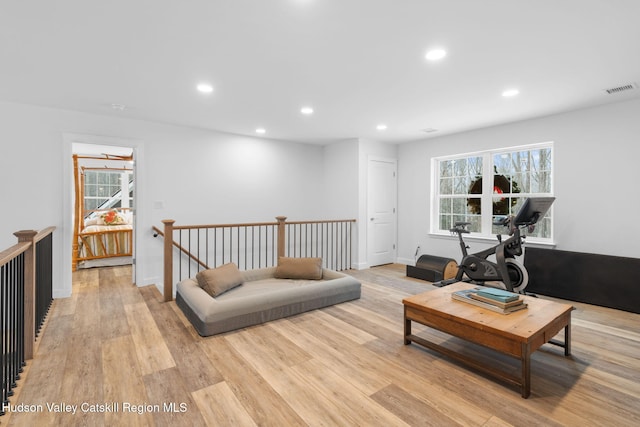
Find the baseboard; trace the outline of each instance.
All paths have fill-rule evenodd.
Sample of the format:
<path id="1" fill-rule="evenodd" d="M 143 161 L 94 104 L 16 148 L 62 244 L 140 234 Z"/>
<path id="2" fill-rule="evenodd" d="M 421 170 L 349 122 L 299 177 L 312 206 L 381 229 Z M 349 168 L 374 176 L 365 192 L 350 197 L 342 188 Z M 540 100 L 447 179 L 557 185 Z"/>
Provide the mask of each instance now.
<path id="1" fill-rule="evenodd" d="M 63 290 L 53 289 L 52 292 L 52 298 L 55 299 L 67 298 L 71 296 L 71 292 L 68 290 Z"/>
<path id="2" fill-rule="evenodd" d="M 352 268 L 356 270 L 364 270 L 369 268 L 369 264 L 366 262 L 363 262 L 359 263 L 352 263 Z"/>
<path id="3" fill-rule="evenodd" d="M 142 287 L 150 285 L 155 285 L 158 287 L 163 286 L 163 281 L 162 277 L 157 277 L 145 278 L 135 284 L 138 287 Z"/>

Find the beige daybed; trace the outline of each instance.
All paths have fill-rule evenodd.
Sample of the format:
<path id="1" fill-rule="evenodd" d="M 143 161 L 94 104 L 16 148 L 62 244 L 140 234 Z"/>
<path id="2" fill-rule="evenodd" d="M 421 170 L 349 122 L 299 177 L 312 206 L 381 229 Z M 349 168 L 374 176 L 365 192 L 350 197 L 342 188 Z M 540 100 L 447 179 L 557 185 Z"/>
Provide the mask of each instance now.
<path id="1" fill-rule="evenodd" d="M 361 283 L 349 275 L 322 268 L 321 261 L 312 268 L 314 274 L 297 274 L 306 268 L 303 264 L 305 259 L 281 258 L 278 267 L 273 267 L 239 272 L 234 264 L 228 264 L 217 269 L 201 271 L 197 277 L 184 280 L 177 285 L 176 302 L 201 336 L 209 336 L 245 327 L 360 298 L 361 292 Z"/>

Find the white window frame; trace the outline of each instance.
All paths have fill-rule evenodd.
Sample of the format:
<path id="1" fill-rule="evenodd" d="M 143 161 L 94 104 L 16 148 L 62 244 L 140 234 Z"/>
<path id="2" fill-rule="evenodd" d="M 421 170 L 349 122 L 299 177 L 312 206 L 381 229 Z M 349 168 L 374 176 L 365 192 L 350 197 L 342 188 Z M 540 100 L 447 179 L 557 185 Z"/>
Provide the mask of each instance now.
<path id="1" fill-rule="evenodd" d="M 546 148 L 551 148 L 551 180 L 549 193 L 530 193 L 525 192 L 517 193 L 518 197 L 554 196 L 555 162 L 554 142 L 550 141 L 541 143 L 516 146 L 437 157 L 431 159 L 432 180 L 431 195 L 430 234 L 436 236 L 448 236 L 452 234 L 447 230 L 440 230 L 440 185 L 439 166 L 441 162 L 473 157 L 482 157 L 483 167 L 483 185 L 482 194 L 477 195 L 481 198 L 481 211 L 490 213 L 481 215 L 481 232 L 473 232 L 466 236 L 480 240 L 495 240 L 495 236 L 492 232 L 492 226 L 493 168 L 493 156 L 503 153 L 509 153 L 519 151 L 528 151 Z M 530 237 L 526 240 L 532 243 L 549 244 L 554 244 L 554 216 L 552 207 L 548 214 L 551 224 L 549 238 Z"/>
<path id="2" fill-rule="evenodd" d="M 131 199 L 129 195 L 129 182 L 133 177 L 133 170 L 110 170 L 106 169 L 104 170 L 94 170 L 86 171 L 85 175 L 89 173 L 95 174 L 97 179 L 98 174 L 118 175 L 120 179 L 119 187 L 121 192 L 120 199 L 121 204 L 120 208 L 131 208 Z M 87 184 L 85 181 L 84 199 L 104 201 L 110 199 L 110 196 L 87 196 L 86 193 L 87 185 L 92 185 L 97 187 L 101 184 Z M 114 187 L 114 185 L 109 184 L 110 189 Z M 83 202 L 83 209 L 86 209 Z"/>

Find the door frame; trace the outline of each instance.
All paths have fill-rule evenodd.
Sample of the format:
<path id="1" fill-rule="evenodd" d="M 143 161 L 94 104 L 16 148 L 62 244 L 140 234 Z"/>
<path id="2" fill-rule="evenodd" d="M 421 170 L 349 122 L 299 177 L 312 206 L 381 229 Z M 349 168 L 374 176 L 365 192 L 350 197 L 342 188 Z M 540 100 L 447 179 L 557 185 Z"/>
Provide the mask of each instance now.
<path id="1" fill-rule="evenodd" d="M 366 250 L 367 268 L 371 266 L 370 242 L 372 241 L 371 231 L 369 226 L 370 214 L 370 194 L 371 189 L 370 172 L 371 162 L 378 162 L 393 163 L 396 176 L 394 190 L 395 218 L 393 222 L 394 247 L 393 252 L 393 258 L 392 262 L 396 262 L 398 246 L 397 242 L 398 236 L 398 226 L 397 222 L 398 214 L 398 205 L 397 201 L 398 197 L 398 160 L 395 158 L 369 155 L 367 159 L 367 165 L 366 178 L 367 182 L 366 197 L 366 240 Z"/>
<path id="2" fill-rule="evenodd" d="M 141 221 L 142 192 L 143 180 L 139 179 L 143 174 L 143 161 L 144 142 L 136 139 L 73 133 L 63 133 L 63 169 L 63 230 L 62 285 L 54 290 L 53 298 L 62 298 L 71 296 L 72 288 L 72 268 L 73 216 L 73 206 L 74 188 L 73 184 L 74 174 L 72 158 L 73 154 L 73 144 L 88 144 L 133 148 L 135 190 L 134 188 L 133 245 L 132 249 L 134 266 L 132 270 L 132 277 L 133 283 L 140 283 L 137 279 L 141 277 L 136 260 L 140 229 L 138 225 Z"/>

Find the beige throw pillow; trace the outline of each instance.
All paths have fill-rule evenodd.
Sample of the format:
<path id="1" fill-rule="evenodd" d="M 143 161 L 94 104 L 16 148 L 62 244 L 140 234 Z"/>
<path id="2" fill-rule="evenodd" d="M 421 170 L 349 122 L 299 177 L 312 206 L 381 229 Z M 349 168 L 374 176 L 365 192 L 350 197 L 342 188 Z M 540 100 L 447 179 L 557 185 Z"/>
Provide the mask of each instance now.
<path id="1" fill-rule="evenodd" d="M 289 279 L 306 279 L 315 280 L 322 279 L 322 258 L 299 258 L 279 257 L 278 265 L 274 274 L 276 278 Z"/>
<path id="2" fill-rule="evenodd" d="M 210 269 L 201 271 L 196 275 L 196 279 L 200 287 L 213 297 L 215 297 L 242 284 L 243 284 L 243 277 L 236 264 L 232 263 L 228 263 L 214 269 Z"/>

